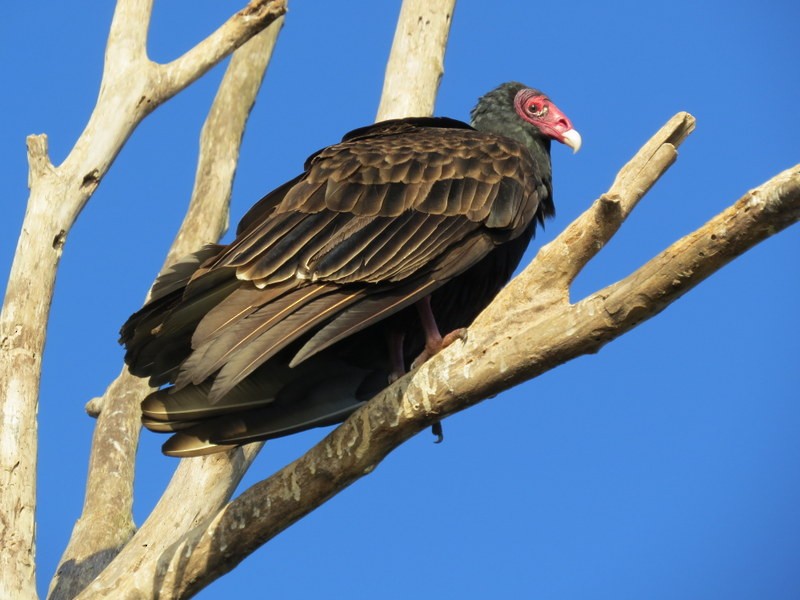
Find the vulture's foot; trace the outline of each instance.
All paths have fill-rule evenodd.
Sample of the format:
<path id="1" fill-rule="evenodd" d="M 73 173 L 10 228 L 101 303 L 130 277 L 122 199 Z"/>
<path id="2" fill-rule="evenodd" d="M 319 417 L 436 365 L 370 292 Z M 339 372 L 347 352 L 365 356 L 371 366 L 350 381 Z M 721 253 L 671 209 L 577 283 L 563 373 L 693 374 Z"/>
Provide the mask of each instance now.
<path id="1" fill-rule="evenodd" d="M 411 370 L 414 370 L 440 351 L 458 340 L 465 340 L 467 335 L 467 328 L 459 328 L 436 340 L 435 338 L 429 338 L 423 351 L 412 363 Z"/>

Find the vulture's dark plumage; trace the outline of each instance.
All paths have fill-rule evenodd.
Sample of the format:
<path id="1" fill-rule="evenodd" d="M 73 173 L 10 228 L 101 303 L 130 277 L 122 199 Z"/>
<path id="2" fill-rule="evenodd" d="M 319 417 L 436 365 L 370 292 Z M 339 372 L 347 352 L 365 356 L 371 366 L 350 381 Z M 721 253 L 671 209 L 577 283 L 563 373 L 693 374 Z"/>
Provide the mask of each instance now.
<path id="1" fill-rule="evenodd" d="M 155 432 L 176 432 L 164 445 L 164 453 L 177 456 L 199 455 L 340 421 L 403 372 L 415 357 L 435 353 L 443 344 L 440 334 L 466 327 L 510 278 L 538 224 L 554 213 L 551 189 L 550 139 L 568 144 L 577 151 L 581 140 L 568 120 L 544 94 L 518 83 L 506 83 L 481 98 L 472 115 L 472 126 L 446 118 L 411 118 L 384 122 L 352 131 L 339 143 L 311 155 L 302 174 L 268 194 L 245 215 L 230 246 L 209 245 L 171 267 L 156 280 L 149 303 L 127 320 L 120 333 L 130 371 L 164 388 L 149 395 L 142 404 L 144 425 Z"/>

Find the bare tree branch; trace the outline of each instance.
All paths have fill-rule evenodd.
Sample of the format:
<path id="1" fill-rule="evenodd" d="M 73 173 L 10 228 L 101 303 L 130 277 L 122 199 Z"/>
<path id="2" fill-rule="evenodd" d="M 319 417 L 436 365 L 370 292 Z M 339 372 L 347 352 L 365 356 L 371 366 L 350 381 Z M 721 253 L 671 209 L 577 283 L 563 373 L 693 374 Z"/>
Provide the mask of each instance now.
<path id="1" fill-rule="evenodd" d="M 4 491 L 0 504 L 0 570 L 0 597 L 36 598 L 35 581 L 34 515 L 36 486 L 37 414 L 41 359 L 56 273 L 65 239 L 75 220 L 136 125 L 163 100 L 179 90 L 178 82 L 166 90 L 155 77 L 157 69 L 146 57 L 145 46 L 152 0 L 120 0 L 114 14 L 107 47 L 103 78 L 97 104 L 83 132 L 65 161 L 55 168 L 48 158 L 46 136 L 34 136 L 29 139 L 29 184 L 31 192 L 9 279 L 0 321 L 0 346 L 4 359 L 0 365 L 0 430 L 4 431 L 0 445 L 0 486 Z M 217 60 L 266 26 L 286 9 L 283 0 L 271 1 L 277 10 L 261 10 L 269 3 L 255 0 L 247 7 L 259 7 L 252 15 L 245 11 L 234 18 L 247 24 L 235 30 L 229 28 L 224 44 L 226 50 L 205 53 Z M 176 80 L 184 86 L 197 77 L 188 74 Z M 208 68 L 209 60 L 192 63 L 199 71 Z"/>
<path id="2" fill-rule="evenodd" d="M 51 585 L 50 598 L 72 598 L 103 570 L 133 536 L 135 529 L 132 518 L 133 482 L 136 449 L 140 427 L 140 401 L 150 390 L 147 381 L 133 376 L 124 370 L 109 387 L 102 399 L 93 401 L 94 410 L 99 412 L 93 443 L 83 511 Z M 283 22 L 282 17 L 235 52 L 223 78 L 201 133 L 199 159 L 194 189 L 187 214 L 165 261 L 165 267 L 206 243 L 218 240 L 228 227 L 228 209 L 234 173 L 245 125 L 253 105 Z M 172 491 L 171 495 L 184 495 L 216 510 L 230 495 L 257 451 L 255 447 L 248 450 L 247 460 L 235 459 L 226 464 L 224 458 L 208 463 L 205 476 L 219 493 L 216 501 L 212 489 L 199 496 L 183 491 Z M 195 474 L 181 474 L 174 480 L 194 486 L 198 479 Z M 177 501 L 172 505 L 190 513 L 187 501 Z"/>
<path id="3" fill-rule="evenodd" d="M 156 71 L 159 84 L 156 89 L 161 100 L 168 98 L 179 92 L 203 75 L 225 57 L 286 12 L 286 0 L 251 0 L 246 7 L 234 15 L 213 33 L 179 58 L 165 65 L 157 65 Z"/>
<path id="4" fill-rule="evenodd" d="M 436 95 L 443 73 L 444 55 L 456 0 L 404 0 L 402 5 L 386 71 L 381 99 L 376 119 L 377 121 L 410 116 L 428 116 L 433 114 Z"/>
<path id="5" fill-rule="evenodd" d="M 677 158 L 677 148 L 695 128 L 695 118 L 688 113 L 680 112 L 668 121 L 637 153 L 618 174 L 610 189 L 599 199 L 593 210 L 586 213 L 585 218 L 592 219 L 591 224 L 581 219 L 570 225 L 559 238 L 562 243 L 549 245 L 548 251 L 555 255 L 561 253 L 562 259 L 557 261 L 550 259 L 551 264 L 561 267 L 558 277 L 566 289 L 584 267 L 608 242 L 643 197 Z M 563 259 L 568 253 L 570 260 Z"/>
<path id="6" fill-rule="evenodd" d="M 760 186 L 748 192 L 735 203 L 694 232 L 682 238 L 627 277 L 575 305 L 578 310 L 592 312 L 598 307 L 602 309 L 603 324 L 614 333 L 627 331 L 646 319 L 654 316 L 668 305 L 735 258 L 762 241 L 792 225 L 800 220 L 800 164 L 782 172 Z"/>
<path id="7" fill-rule="evenodd" d="M 570 305 L 564 283 L 574 275 L 560 265 L 570 261 L 557 253 L 576 239 L 596 240 L 595 225 L 608 210 L 608 197 L 618 197 L 617 225 L 675 158 L 675 148 L 692 129 L 693 119 L 683 112 L 671 120 L 622 171 L 611 189 L 549 245 L 542 249 L 531 265 L 505 289 L 470 328 L 466 342 L 455 344 L 374 398 L 304 456 L 248 490 L 223 509 L 210 523 L 204 523 L 161 558 L 166 572 L 179 573 L 189 594 L 197 591 L 210 571 L 227 571 L 253 551 L 357 479 L 371 472 L 389 452 L 434 422 L 585 353 L 591 353 L 656 313 L 711 273 L 768 236 L 800 220 L 800 166 L 787 170 L 748 194 L 697 231 L 684 238 L 625 279 L 577 303 Z M 594 244 L 579 244 L 583 252 L 596 253 Z M 542 304 L 539 297 L 562 299 Z M 608 230 L 598 238 L 608 240 Z"/>
<path id="8" fill-rule="evenodd" d="M 225 453 L 181 461 L 167 489 L 147 520 L 115 558 L 76 598 L 119 598 L 120 590 L 125 590 L 128 597 L 143 598 L 166 598 L 173 597 L 165 585 L 165 579 L 177 575 L 161 569 L 156 559 L 188 530 L 202 525 L 230 498 L 244 473 L 262 446 L 257 443 Z"/>

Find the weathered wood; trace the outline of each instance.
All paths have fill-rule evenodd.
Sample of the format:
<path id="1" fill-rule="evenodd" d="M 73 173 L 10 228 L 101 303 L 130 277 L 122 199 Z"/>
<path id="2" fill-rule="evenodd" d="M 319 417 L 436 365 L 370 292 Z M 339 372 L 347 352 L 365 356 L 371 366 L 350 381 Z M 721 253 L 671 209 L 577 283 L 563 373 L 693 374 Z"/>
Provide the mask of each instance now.
<path id="1" fill-rule="evenodd" d="M 375 121 L 411 116 L 429 116 L 433 114 L 436 96 L 444 69 L 444 56 L 456 0 L 404 0 L 401 9 L 386 70 L 382 95 Z"/>
<path id="2" fill-rule="evenodd" d="M 284 0 L 254 0 L 220 27 L 212 36 L 189 54 L 191 59 L 160 66 L 146 59 L 146 39 L 152 0 L 119 0 L 112 20 L 99 98 L 88 123 L 66 160 L 57 167 L 50 163 L 45 136 L 33 136 L 28 140 L 30 197 L 9 278 L 0 323 L 0 432 L 0 488 L 4 489 L 0 502 L 0 598 L 36 598 L 34 520 L 36 477 L 38 392 L 46 327 L 62 247 L 74 221 L 137 124 L 159 104 L 173 96 L 286 11 Z"/>

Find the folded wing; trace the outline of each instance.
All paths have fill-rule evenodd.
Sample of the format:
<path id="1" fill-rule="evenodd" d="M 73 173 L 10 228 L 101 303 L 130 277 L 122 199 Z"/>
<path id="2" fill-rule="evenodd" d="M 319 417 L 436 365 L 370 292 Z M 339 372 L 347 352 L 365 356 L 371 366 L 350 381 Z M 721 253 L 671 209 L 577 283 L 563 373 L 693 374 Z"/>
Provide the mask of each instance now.
<path id="1" fill-rule="evenodd" d="M 551 211 L 549 172 L 540 174 L 527 148 L 509 138 L 474 130 L 461 122 L 444 119 L 409 119 L 387 122 L 352 132 L 342 142 L 310 156 L 304 173 L 269 194 L 244 217 L 230 246 L 207 246 L 162 275 L 154 287 L 152 300 L 124 324 L 120 338 L 127 348 L 126 359 L 134 374 L 150 377 L 153 385 L 174 384 L 149 396 L 144 403 L 145 425 L 156 430 L 183 430 L 164 450 L 179 455 L 203 453 L 220 446 L 276 436 L 341 419 L 385 384 L 389 369 L 379 331 L 381 324 L 398 323 L 399 313 L 421 298 L 436 292 L 513 240 L 531 237 L 535 223 Z M 347 339 L 348 352 L 337 351 Z M 358 344 L 378 347 L 352 350 Z"/>

